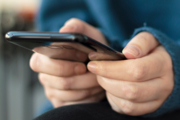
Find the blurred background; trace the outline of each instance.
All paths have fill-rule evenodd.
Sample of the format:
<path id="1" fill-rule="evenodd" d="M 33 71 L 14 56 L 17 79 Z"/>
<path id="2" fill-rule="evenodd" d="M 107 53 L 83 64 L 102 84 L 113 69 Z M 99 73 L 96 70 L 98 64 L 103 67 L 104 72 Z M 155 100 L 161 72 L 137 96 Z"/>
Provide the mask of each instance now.
<path id="1" fill-rule="evenodd" d="M 29 60 L 33 52 L 18 47 L 6 42 L 4 38 L 5 33 L 9 31 L 36 31 L 34 23 L 34 19 L 37 12 L 40 0 L 0 0 L 0 120 L 30 120 L 37 115 L 38 111 L 42 105 L 46 98 L 43 92 L 43 88 L 42 87 L 37 79 L 37 74 L 32 71 L 29 66 Z"/>

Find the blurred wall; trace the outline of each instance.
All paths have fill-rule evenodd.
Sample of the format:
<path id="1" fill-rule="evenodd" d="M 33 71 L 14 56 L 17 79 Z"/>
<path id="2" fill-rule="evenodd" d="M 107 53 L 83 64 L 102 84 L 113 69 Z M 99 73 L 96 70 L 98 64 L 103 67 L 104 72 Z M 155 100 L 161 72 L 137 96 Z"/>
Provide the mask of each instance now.
<path id="1" fill-rule="evenodd" d="M 36 13 L 39 5 L 39 0 L 0 0 L 0 120 L 30 120 L 33 118 L 34 114 L 45 98 L 42 87 L 39 83 L 37 79 L 37 75 L 29 68 L 29 60 L 32 52 L 21 48 L 6 42 L 4 38 L 4 34 L 9 31 L 13 30 L 20 31 L 30 31 L 34 30 L 34 24 L 33 17 Z"/>
<path id="2" fill-rule="evenodd" d="M 21 10 L 26 7 L 29 9 L 36 9 L 39 5 L 39 1 L 41 0 L 0 0 L 0 7 L 1 5 L 0 9 L 10 9 L 17 10 L 15 11 Z"/>

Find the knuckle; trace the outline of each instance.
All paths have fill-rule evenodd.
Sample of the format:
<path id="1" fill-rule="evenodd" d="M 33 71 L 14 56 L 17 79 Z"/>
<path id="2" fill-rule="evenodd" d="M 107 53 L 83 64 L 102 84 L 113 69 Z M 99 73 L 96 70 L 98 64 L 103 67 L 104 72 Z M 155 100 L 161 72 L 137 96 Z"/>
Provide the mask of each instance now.
<path id="1" fill-rule="evenodd" d="M 129 86 L 125 86 L 123 90 L 124 93 L 127 99 L 131 100 L 135 100 L 138 99 L 140 92 L 138 91 L 140 91 L 138 87 L 135 85 L 127 85 Z"/>
<path id="2" fill-rule="evenodd" d="M 71 79 L 61 78 L 59 83 L 59 87 L 60 85 L 62 90 L 67 90 L 71 89 L 71 87 L 73 80 Z"/>
<path id="3" fill-rule="evenodd" d="M 90 90 L 86 90 L 82 91 L 76 94 L 75 97 L 78 96 L 76 100 L 82 100 L 90 98 L 92 95 L 91 96 L 92 91 Z"/>
<path id="4" fill-rule="evenodd" d="M 173 63 L 171 57 L 167 51 L 166 51 L 164 47 L 161 46 L 157 48 L 159 49 L 157 50 L 161 51 L 162 54 L 159 55 L 160 59 L 159 57 L 159 64 L 162 66 L 160 66 L 163 71 L 163 72 L 168 73 L 173 73 Z"/>
<path id="5" fill-rule="evenodd" d="M 57 108 L 62 106 L 57 103 L 52 101 L 53 102 L 51 102 L 54 108 Z"/>
<path id="6" fill-rule="evenodd" d="M 84 90 L 86 91 L 82 92 L 82 98 L 84 99 L 91 96 L 92 94 L 92 90 Z"/>
<path id="7" fill-rule="evenodd" d="M 134 103 L 129 101 L 124 101 L 122 104 L 122 110 L 125 114 L 130 115 L 132 115 L 135 111 L 136 109 Z"/>
<path id="8" fill-rule="evenodd" d="M 64 72 L 68 72 L 67 71 L 64 64 L 58 63 L 57 66 L 58 66 L 56 71 L 56 75 L 60 77 L 64 76 Z"/>
<path id="9" fill-rule="evenodd" d="M 164 81 L 166 81 L 166 85 L 164 85 L 164 89 L 163 90 L 165 94 L 169 96 L 172 92 L 174 87 L 174 82 L 172 78 L 168 79 L 170 78 L 165 78 Z"/>
<path id="10" fill-rule="evenodd" d="M 56 108 L 66 105 L 65 104 L 64 102 L 57 102 L 51 101 L 55 109 Z"/>
<path id="11" fill-rule="evenodd" d="M 43 74 L 39 74 L 38 77 L 39 80 L 42 85 L 44 85 L 45 81 Z"/>
<path id="12" fill-rule="evenodd" d="M 169 71 L 173 71 L 172 60 L 170 59 L 166 64 L 166 70 Z"/>
<path id="13" fill-rule="evenodd" d="M 168 87 L 163 91 L 165 92 L 169 95 L 172 93 L 174 85 L 172 84 L 170 84 L 169 87 Z"/>
<path id="14" fill-rule="evenodd" d="M 137 64 L 133 66 L 130 72 L 131 76 L 132 74 L 132 79 L 136 81 L 142 80 L 145 76 L 147 71 L 147 67 L 142 63 L 141 64 Z"/>
<path id="15" fill-rule="evenodd" d="M 173 67 L 171 63 L 170 63 L 168 64 L 167 65 L 167 70 L 169 71 L 173 71 Z"/>
<path id="16" fill-rule="evenodd" d="M 142 41 L 147 42 L 154 38 L 154 37 L 151 33 L 147 32 L 142 32 L 137 35 L 137 37 L 138 35 L 137 40 L 141 40 Z"/>
<path id="17" fill-rule="evenodd" d="M 50 100 L 53 99 L 54 96 L 50 89 L 46 88 L 45 89 L 45 93 L 46 97 Z"/>
<path id="18" fill-rule="evenodd" d="M 148 34 L 145 32 L 143 32 L 139 34 L 138 39 L 145 41 L 147 41 L 149 39 L 145 36 Z M 146 35 L 144 35 L 145 33 Z"/>
<path id="19" fill-rule="evenodd" d="M 57 66 L 54 71 L 56 76 L 61 77 L 68 77 L 68 76 L 76 74 L 76 69 L 75 71 L 76 64 L 71 63 L 73 64 L 69 63 L 71 64 L 69 64 L 61 62 L 59 62 L 56 64 Z"/>
<path id="20" fill-rule="evenodd" d="M 63 106 L 67 103 L 65 102 L 55 98 L 54 98 L 50 100 L 52 104 L 55 108 Z"/>

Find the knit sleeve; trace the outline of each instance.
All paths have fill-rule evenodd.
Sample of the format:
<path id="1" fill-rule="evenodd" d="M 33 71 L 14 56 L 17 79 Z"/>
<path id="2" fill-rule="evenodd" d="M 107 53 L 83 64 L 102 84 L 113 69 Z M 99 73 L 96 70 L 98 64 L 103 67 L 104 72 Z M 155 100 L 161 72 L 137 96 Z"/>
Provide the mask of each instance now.
<path id="1" fill-rule="evenodd" d="M 174 81 L 175 85 L 173 90 L 171 94 L 159 109 L 152 113 L 141 116 L 144 117 L 156 117 L 162 115 L 166 113 L 177 109 L 180 108 L 180 71 L 180 40 L 174 40 L 170 38 L 160 31 L 150 27 L 143 27 L 135 29 L 134 34 L 133 32 L 132 38 L 137 35 L 137 34 L 141 32 L 146 31 L 150 33 L 158 40 L 160 44 L 164 46 L 164 47 L 170 55 L 172 60 L 173 66 L 174 77 Z M 119 51 L 121 51 L 126 45 L 130 40 L 120 40 L 109 37 L 108 36 L 105 31 L 101 30 L 101 31 L 104 35 L 109 43 L 110 46 Z"/>
<path id="2" fill-rule="evenodd" d="M 152 113 L 143 116 L 146 117 L 155 117 L 163 114 L 177 109 L 180 108 L 180 75 L 180 44 L 180 40 L 173 40 L 160 31 L 150 27 L 144 27 L 136 29 L 133 35 L 133 37 L 139 33 L 145 31 L 149 32 L 150 33 L 158 40 L 160 44 L 164 46 L 164 47 L 170 55 L 172 60 L 173 65 L 174 77 L 174 81 L 175 85 L 173 90 L 171 94 L 159 109 Z"/>
<path id="3" fill-rule="evenodd" d="M 36 26 L 38 31 L 53 31 L 57 32 L 63 26 L 65 22 L 71 18 L 77 18 L 81 20 L 85 21 L 90 24 L 92 25 L 96 25 L 95 24 L 92 19 L 93 19 L 89 12 L 87 8 L 87 6 L 84 0 L 43 0 L 39 9 L 38 13 L 36 17 Z"/>

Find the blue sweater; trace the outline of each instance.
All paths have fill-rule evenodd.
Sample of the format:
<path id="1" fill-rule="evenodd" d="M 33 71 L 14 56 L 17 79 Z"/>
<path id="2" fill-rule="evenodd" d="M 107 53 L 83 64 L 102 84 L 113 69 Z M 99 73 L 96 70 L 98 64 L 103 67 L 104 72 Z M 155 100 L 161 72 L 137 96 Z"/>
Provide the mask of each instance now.
<path id="1" fill-rule="evenodd" d="M 180 108 L 180 55 L 179 57 L 180 51 L 180 0 L 43 0 L 37 18 L 37 25 L 40 31 L 58 31 L 68 19 L 73 18 L 78 18 L 100 29 L 107 39 L 112 47 L 119 51 L 122 51 L 122 48 L 128 43 L 129 39 L 142 31 L 147 31 L 153 34 L 157 39 L 166 49 L 170 55 L 172 59 L 175 78 L 175 85 L 172 93 L 160 108 L 154 112 L 145 116 L 151 117 L 161 115 L 167 112 Z"/>

